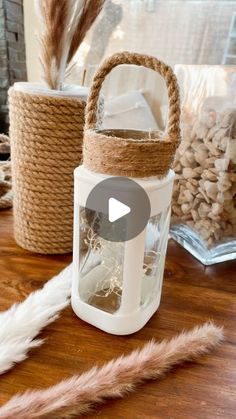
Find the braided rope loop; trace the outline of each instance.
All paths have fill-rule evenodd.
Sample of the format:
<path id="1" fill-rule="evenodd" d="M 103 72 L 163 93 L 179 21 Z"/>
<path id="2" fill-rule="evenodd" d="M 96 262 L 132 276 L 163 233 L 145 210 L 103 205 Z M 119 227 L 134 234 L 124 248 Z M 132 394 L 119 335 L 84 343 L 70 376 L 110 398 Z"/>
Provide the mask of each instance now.
<path id="1" fill-rule="evenodd" d="M 97 110 L 99 95 L 102 85 L 106 77 L 116 66 L 124 64 L 142 66 L 154 70 L 162 76 L 166 83 L 169 101 L 169 119 L 167 131 L 169 137 L 180 137 L 180 109 L 179 90 L 176 78 L 171 67 L 154 57 L 136 53 L 122 52 L 123 53 L 118 53 L 105 60 L 98 70 L 94 78 L 88 99 L 85 114 L 86 114 L 85 123 L 85 129 L 95 129 L 97 117 Z"/>
<path id="2" fill-rule="evenodd" d="M 161 177 L 165 176 L 172 164 L 175 152 L 180 140 L 180 107 L 179 90 L 176 78 L 171 68 L 157 58 L 136 53 L 123 52 L 116 54 L 105 60 L 98 70 L 94 77 L 87 103 L 85 113 L 85 128 L 83 148 L 83 160 L 84 166 L 93 171 L 112 175 L 136 177 L 156 176 Z M 159 131 L 154 131 L 149 133 L 140 131 L 128 130 L 96 130 L 98 99 L 102 85 L 107 75 L 117 66 L 122 64 L 128 64 L 146 67 L 155 71 L 161 75 L 165 81 L 167 89 L 169 101 L 169 117 L 167 129 L 167 133 L 163 136 Z"/>

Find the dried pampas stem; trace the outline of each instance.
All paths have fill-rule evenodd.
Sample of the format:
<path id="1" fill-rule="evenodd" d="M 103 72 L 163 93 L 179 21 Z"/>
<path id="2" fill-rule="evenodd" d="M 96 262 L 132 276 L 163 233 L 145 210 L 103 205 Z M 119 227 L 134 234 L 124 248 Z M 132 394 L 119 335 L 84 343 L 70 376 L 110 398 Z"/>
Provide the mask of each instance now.
<path id="1" fill-rule="evenodd" d="M 40 59 L 43 71 L 43 77 L 48 86 L 53 89 L 61 89 L 62 84 L 65 76 L 67 64 L 69 65 L 74 55 L 79 47 L 85 36 L 102 9 L 105 0 L 35 0 L 35 8 L 40 21 L 41 28 L 41 32 L 39 37 L 41 46 L 41 52 Z"/>
<path id="2" fill-rule="evenodd" d="M 121 357 L 106 364 L 102 368 L 95 367 L 80 376 L 75 376 L 56 385 L 46 390 L 28 392 L 22 395 L 18 395 L 14 397 L 0 409 L 0 419 L 30 419 L 34 418 L 67 419 L 79 416 L 86 413 L 97 403 L 101 403 L 108 398 L 122 397 L 128 392 L 133 391 L 136 385 L 145 380 L 150 379 L 157 379 L 173 366 L 187 360 L 193 360 L 202 355 L 208 352 L 221 342 L 223 338 L 222 329 L 211 323 L 207 323 L 202 326 L 194 328 L 191 332 L 184 332 L 168 341 L 166 340 L 160 343 L 156 343 L 152 341 L 148 343 L 140 350 L 135 350 L 129 355 Z"/>
<path id="3" fill-rule="evenodd" d="M 77 23 L 73 37 L 71 43 L 68 58 L 68 64 L 70 63 L 74 55 L 78 49 L 80 45 L 84 39 L 86 34 L 98 16 L 102 9 L 105 2 L 105 0 L 85 0 L 81 15 Z"/>
<path id="4" fill-rule="evenodd" d="M 69 303 L 71 288 L 72 265 L 69 266 L 45 284 L 43 288 L 30 294 L 22 303 L 13 305 L 10 309 L 4 312 L 0 313 L 0 374 L 1 374 L 12 368 L 14 364 L 22 361 L 27 358 L 28 351 L 33 348 L 39 346 L 44 342 L 40 339 L 34 339 L 44 327 L 53 322 L 59 315 L 61 310 L 65 308 Z"/>
<path id="5" fill-rule="evenodd" d="M 65 50 L 70 48 L 66 44 L 66 36 L 68 29 L 68 27 L 71 17 L 72 2 L 68 0 L 37 0 L 37 9 L 42 27 L 42 33 L 40 38 L 41 48 L 41 55 L 40 59 L 42 66 L 44 75 L 44 79 L 52 89 L 58 89 L 60 82 L 61 65 L 63 57 L 66 52 Z"/>

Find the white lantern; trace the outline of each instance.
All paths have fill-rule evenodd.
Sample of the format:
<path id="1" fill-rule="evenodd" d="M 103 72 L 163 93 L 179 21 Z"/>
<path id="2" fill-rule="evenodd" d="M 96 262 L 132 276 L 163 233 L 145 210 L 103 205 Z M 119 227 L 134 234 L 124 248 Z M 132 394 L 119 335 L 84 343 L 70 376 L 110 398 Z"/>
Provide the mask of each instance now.
<path id="1" fill-rule="evenodd" d="M 85 115 L 86 119 L 84 139 L 83 164 L 75 170 L 73 269 L 72 306 L 75 312 L 80 318 L 109 333 L 120 335 L 132 334 L 142 328 L 159 307 L 160 302 L 170 218 L 170 210 L 174 173 L 170 168 L 180 138 L 179 119 L 179 95 L 175 76 L 170 68 L 155 58 L 126 52 L 117 54 L 105 61 L 95 76 L 89 96 Z M 105 76 L 118 64 L 133 64 L 146 66 L 160 73 L 166 81 L 170 103 L 167 133 L 162 136 L 158 131 L 146 132 L 130 130 L 96 130 L 96 115 L 99 92 Z M 136 189 L 141 191 L 137 198 L 132 201 Z M 114 201 L 115 205 L 113 214 L 110 205 Z M 119 225 L 119 219 L 124 220 Z M 131 198 L 132 205 L 128 206 Z"/>

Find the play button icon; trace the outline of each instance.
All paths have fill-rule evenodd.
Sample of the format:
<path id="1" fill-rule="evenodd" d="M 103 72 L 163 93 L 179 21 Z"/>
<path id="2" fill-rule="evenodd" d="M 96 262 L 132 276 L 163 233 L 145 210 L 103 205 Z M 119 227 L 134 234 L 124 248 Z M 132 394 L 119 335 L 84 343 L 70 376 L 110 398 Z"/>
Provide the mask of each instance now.
<path id="1" fill-rule="evenodd" d="M 136 182 L 128 178 L 122 177 L 110 177 L 98 183 L 91 191 L 88 196 L 86 203 L 85 211 L 87 223 L 95 233 L 104 239 L 114 242 L 120 242 L 129 240 L 137 236 L 146 226 L 150 217 L 150 201 L 144 189 Z"/>
<path id="2" fill-rule="evenodd" d="M 109 198 L 109 208 L 108 217 L 110 222 L 113 222 L 117 220 L 130 213 L 131 211 L 130 207 L 124 204 L 118 200 L 114 198 Z"/>

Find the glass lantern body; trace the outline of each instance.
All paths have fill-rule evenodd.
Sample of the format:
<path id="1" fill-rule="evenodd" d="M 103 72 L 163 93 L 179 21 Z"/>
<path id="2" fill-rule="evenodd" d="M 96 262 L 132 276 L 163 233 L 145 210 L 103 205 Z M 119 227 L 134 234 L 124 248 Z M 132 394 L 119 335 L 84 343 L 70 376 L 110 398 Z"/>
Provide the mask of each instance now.
<path id="1" fill-rule="evenodd" d="M 236 97 L 235 93 L 236 83 L 236 67 L 214 66 L 177 65 L 175 69 L 182 97 L 182 111 L 181 115 L 182 135 L 182 142 L 176 154 L 174 169 L 176 173 L 172 203 L 172 214 L 170 235 L 206 266 L 223 261 L 235 259 L 236 255 Z"/>
<path id="2" fill-rule="evenodd" d="M 149 221 L 145 229 L 134 238 L 124 242 L 117 242 L 105 240 L 93 231 L 92 226 L 99 222 L 101 215 L 91 208 L 89 224 L 85 215 L 86 200 L 90 192 L 96 185 L 110 176 L 93 173 L 81 166 L 75 170 L 75 198 L 74 221 L 73 272 L 72 299 L 72 306 L 76 314 L 82 319 L 107 332 L 119 335 L 123 335 L 133 333 L 142 328 L 158 308 L 160 301 L 170 218 L 170 206 L 174 175 L 172 170 L 163 180 L 151 179 L 146 180 L 134 179 L 146 192 L 149 198 L 151 206 L 151 213 Z"/>

